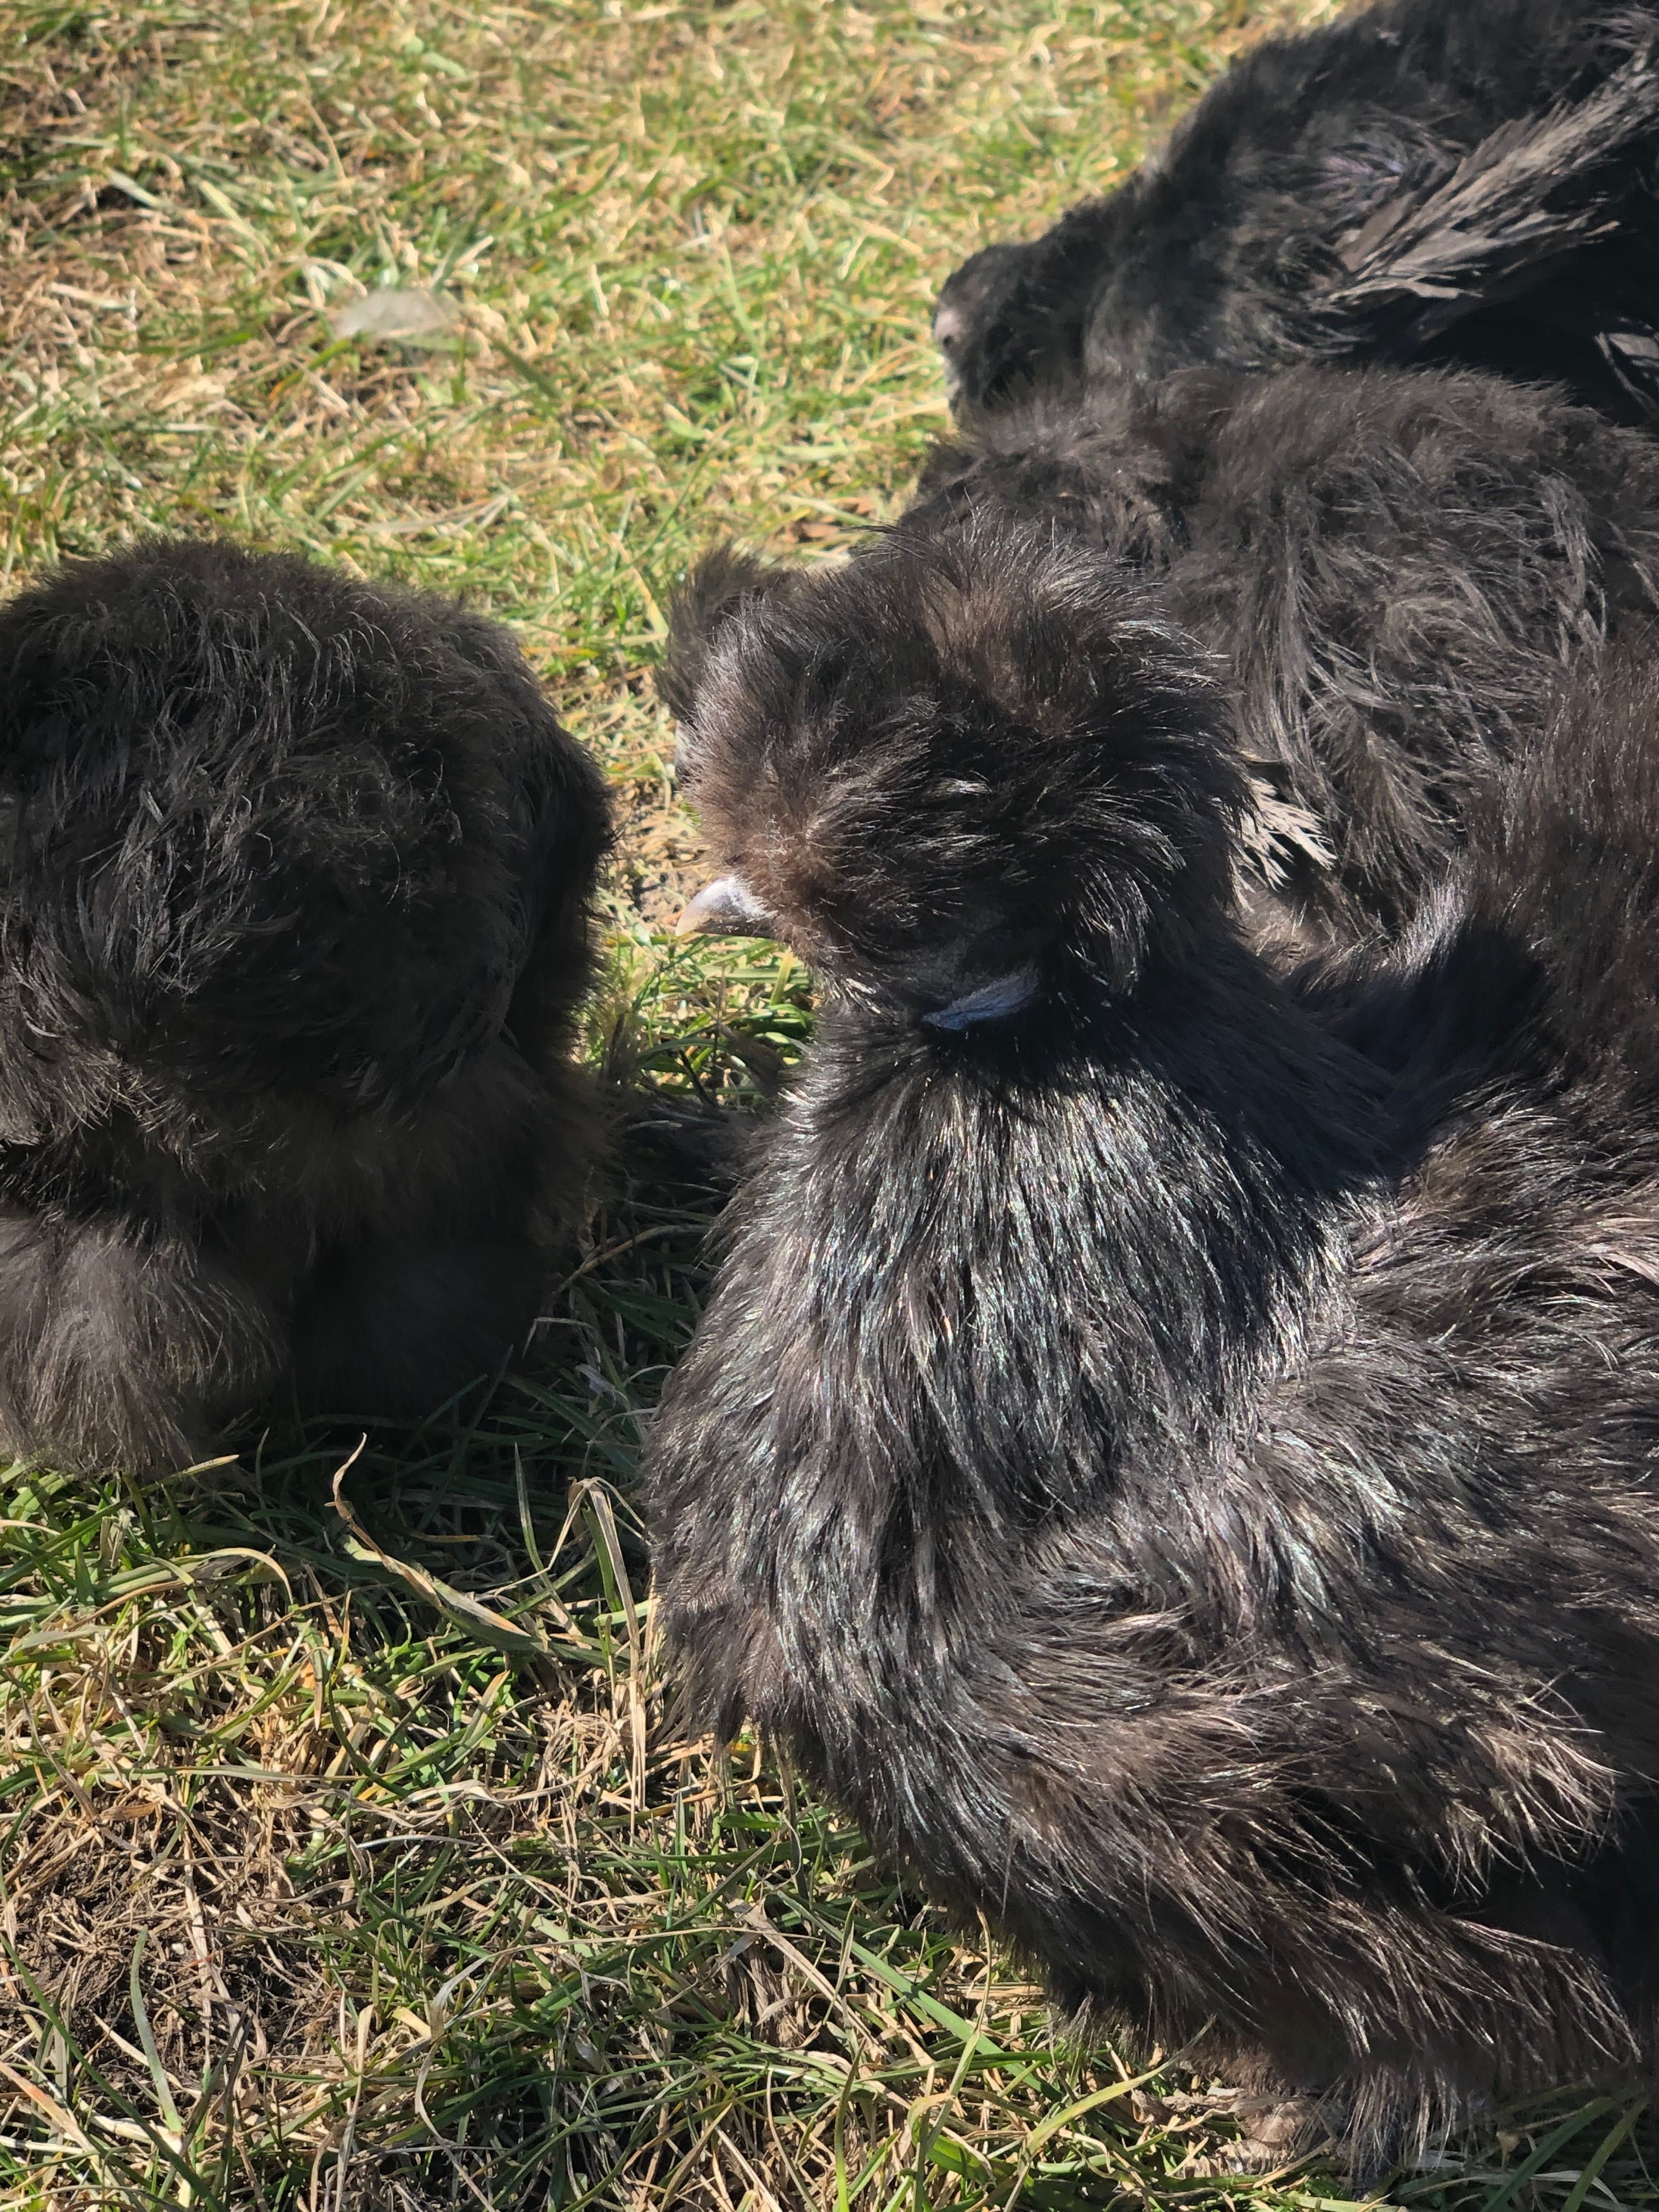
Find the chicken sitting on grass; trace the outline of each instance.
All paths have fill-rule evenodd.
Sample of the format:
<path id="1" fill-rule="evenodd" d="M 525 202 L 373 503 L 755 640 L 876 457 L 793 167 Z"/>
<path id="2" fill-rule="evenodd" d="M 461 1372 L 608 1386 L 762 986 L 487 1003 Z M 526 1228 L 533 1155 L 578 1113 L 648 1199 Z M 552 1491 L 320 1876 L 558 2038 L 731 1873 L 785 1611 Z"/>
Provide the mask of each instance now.
<path id="1" fill-rule="evenodd" d="M 339 1414 L 402 1415 L 431 1408 L 500 1359 L 532 1319 L 552 1237 L 568 1223 L 586 1178 L 595 1124 L 568 1048 L 589 974 L 588 902 L 608 828 L 602 785 L 502 631 L 445 603 L 222 544 L 155 541 L 114 557 L 67 565 L 0 610 L 0 1448 L 65 1465 L 155 1468 L 214 1449 L 228 1425 L 275 1396 Z"/>
<path id="2" fill-rule="evenodd" d="M 724 1733 L 749 1715 L 970 1924 L 980 1912 L 1047 1971 L 1060 1997 L 1261 2088 L 1318 2096 L 1363 2157 L 1499 2099 L 1654 2063 L 1659 1799 L 1659 684 L 1598 672 L 1523 753 L 1430 914 L 1401 950 L 1285 975 L 1242 931 L 1231 896 L 1245 781 L 1201 656 L 1122 570 L 1075 542 L 977 517 L 775 589 L 727 557 L 703 571 L 681 611 L 667 675 L 690 787 L 724 868 L 687 921 L 776 933 L 814 965 L 823 994 L 820 1037 L 736 1205 L 720 1280 L 653 1429 L 647 1472 L 659 1601 L 700 1720 Z"/>
<path id="3" fill-rule="evenodd" d="M 1650 0 L 1388 0 L 1316 30 L 1261 44 L 1221 78 L 1177 128 L 1165 153 L 1105 198 L 1076 206 L 1034 242 L 989 246 L 946 282 L 934 318 L 954 399 L 967 409 L 999 405 L 1031 384 L 1109 371 L 1158 376 L 1196 362 L 1255 369 L 1343 357 L 1451 362 L 1496 369 L 1525 381 L 1560 381 L 1625 421 L 1659 416 L 1659 216 L 1652 190 L 1659 163 L 1659 9 Z"/>

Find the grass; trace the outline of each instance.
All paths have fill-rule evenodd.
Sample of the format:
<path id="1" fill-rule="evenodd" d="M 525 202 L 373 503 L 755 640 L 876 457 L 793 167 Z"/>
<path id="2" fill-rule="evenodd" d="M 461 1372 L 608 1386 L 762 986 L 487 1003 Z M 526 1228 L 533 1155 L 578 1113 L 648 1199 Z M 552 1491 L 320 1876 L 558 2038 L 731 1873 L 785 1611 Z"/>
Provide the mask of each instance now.
<path id="1" fill-rule="evenodd" d="M 664 1182 L 644 1143 L 620 1162 L 521 1369 L 410 1432 L 374 1435 L 333 1487 L 352 1440 L 272 1434 L 235 1461 L 143 1486 L 0 1471 L 0 2203 L 16 2207 L 523 2208 L 922 2212 L 925 2207 L 1317 2206 L 1353 2192 L 1330 2170 L 1228 2176 L 1228 2098 L 1178 2065 L 1136 2081 L 1109 2047 L 1069 2045 L 989 1941 L 963 1941 L 748 1741 L 721 1755 L 680 1740 L 664 1700 L 632 1488 L 643 1422 L 706 1285 L 707 1196 Z M 914 7 L 472 0 L 0 0 L 0 566 L 9 576 L 153 526 L 219 530 L 465 594 L 510 623 L 611 779 L 623 829 L 591 1053 L 647 1086 L 754 1103 L 809 1030 L 807 979 L 771 951 L 674 948 L 660 928 L 696 858 L 647 674 L 666 597 L 693 550 L 724 531 L 822 557 L 895 508 L 943 409 L 926 322 L 939 280 L 982 238 L 1029 229 L 1114 175 L 1246 39 L 1322 11 L 1318 0 L 924 0 Z M 1604 2100 L 1498 2122 L 1489 2140 L 1383 2192 L 1426 2212 L 1577 2211 L 1655 2200 L 1632 2107 Z M 337 337 L 330 312 L 384 285 L 432 289 L 453 313 L 422 344 Z"/>

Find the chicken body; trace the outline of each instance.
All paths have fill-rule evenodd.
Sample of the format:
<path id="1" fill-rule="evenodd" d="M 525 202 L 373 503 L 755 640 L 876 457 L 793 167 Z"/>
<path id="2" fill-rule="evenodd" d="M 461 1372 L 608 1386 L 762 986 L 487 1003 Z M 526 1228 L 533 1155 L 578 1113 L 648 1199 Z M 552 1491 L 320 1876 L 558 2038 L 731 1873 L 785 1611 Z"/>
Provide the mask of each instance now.
<path id="1" fill-rule="evenodd" d="M 1402 945 L 1285 974 L 1241 934 L 1229 883 L 1247 787 L 1201 658 L 1112 562 L 1045 532 L 981 522 L 767 595 L 734 596 L 729 564 L 688 603 L 672 669 L 691 789 L 738 898 L 818 968 L 825 1000 L 821 1037 L 737 1205 L 721 1277 L 652 1433 L 647 1483 L 662 1617 L 710 1725 L 754 1718 L 968 1923 L 981 1911 L 1051 1977 L 1144 2045 L 1187 2045 L 1246 2081 L 1320 2097 L 1359 2157 L 1385 2155 L 1493 2100 L 1653 2066 L 1659 1653 L 1659 685 L 1638 666 L 1581 682 L 1474 812 L 1470 850 Z"/>
<path id="2" fill-rule="evenodd" d="M 999 407 L 1030 387 L 1103 374 L 1158 376 L 1200 362 L 1255 370 L 1342 358 L 1451 362 L 1559 385 L 1621 421 L 1651 421 L 1659 412 L 1659 336 L 1651 304 L 1659 288 L 1659 9 L 1589 0 L 1386 0 L 1306 33 L 1263 41 L 1219 79 L 1177 126 L 1165 150 L 1105 198 L 1078 205 L 1036 241 L 993 245 L 973 256 L 944 286 L 934 319 L 955 400 L 966 410 Z"/>
<path id="3" fill-rule="evenodd" d="M 225 544 L 160 541 L 47 578 L 0 610 L 0 1448 L 70 1465 L 181 1463 L 275 1393 L 325 1412 L 394 1415 L 429 1408 L 499 1360 L 532 1317 L 550 1245 L 580 1199 L 593 1149 L 594 1118 L 568 1050 L 589 971 L 587 905 L 608 830 L 603 789 L 502 631 L 451 605 Z"/>

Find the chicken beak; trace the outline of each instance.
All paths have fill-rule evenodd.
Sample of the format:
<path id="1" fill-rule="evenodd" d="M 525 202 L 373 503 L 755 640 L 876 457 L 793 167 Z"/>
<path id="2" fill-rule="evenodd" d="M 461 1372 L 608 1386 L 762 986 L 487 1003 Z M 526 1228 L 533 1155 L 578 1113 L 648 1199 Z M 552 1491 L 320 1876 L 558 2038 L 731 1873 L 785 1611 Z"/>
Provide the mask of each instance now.
<path id="1" fill-rule="evenodd" d="M 764 937 L 774 935 L 775 925 L 770 915 L 756 901 L 744 880 L 735 874 L 716 878 L 695 895 L 679 915 L 674 932 L 678 938 L 699 933 Z"/>
<path id="2" fill-rule="evenodd" d="M 968 319 L 959 308 L 949 304 L 937 307 L 931 329 L 934 341 L 942 349 L 949 349 L 956 344 L 964 334 Z"/>

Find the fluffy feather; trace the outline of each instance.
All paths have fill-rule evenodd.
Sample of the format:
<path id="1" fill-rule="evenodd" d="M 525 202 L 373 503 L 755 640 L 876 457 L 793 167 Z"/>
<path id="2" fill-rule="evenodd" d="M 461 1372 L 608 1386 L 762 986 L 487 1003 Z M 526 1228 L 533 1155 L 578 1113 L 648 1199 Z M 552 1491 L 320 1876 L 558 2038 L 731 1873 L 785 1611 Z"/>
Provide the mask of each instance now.
<path id="1" fill-rule="evenodd" d="M 500 1358 L 532 1316 L 549 1242 L 578 1200 L 592 1147 L 591 1113 L 567 1053 L 589 968 L 586 907 L 607 828 L 602 788 L 503 632 L 447 604 L 223 544 L 157 541 L 107 560 L 69 565 L 0 609 L 0 1448 L 74 1464 L 175 1462 L 213 1446 L 227 1424 L 283 1387 L 326 1411 L 391 1413 L 428 1407 Z"/>
<path id="2" fill-rule="evenodd" d="M 735 1206 L 718 1286 L 654 1427 L 647 1471 L 659 1601 L 702 1719 L 726 1731 L 748 1713 L 967 1920 L 982 1911 L 1074 2002 L 1258 2083 L 1324 2098 L 1362 2155 L 1498 2099 L 1654 2063 L 1659 1522 L 1650 1474 L 1659 1435 L 1659 684 L 1638 672 L 1584 681 L 1475 817 L 1468 859 L 1402 947 L 1285 975 L 1242 936 L 1227 885 L 1243 776 L 1203 661 L 1121 569 L 1079 544 L 979 515 L 918 545 L 899 536 L 842 570 L 738 594 L 676 688 L 691 788 L 717 849 L 750 872 L 824 987 L 820 1040 Z M 1010 1012 L 942 1024 L 999 932 L 1036 985 Z"/>
<path id="3" fill-rule="evenodd" d="M 1653 186 L 1659 167 L 1659 10 L 1596 0 L 1386 0 L 1330 26 L 1258 46 L 1218 81 L 1175 131 L 1164 155 L 1105 198 L 1076 206 L 1038 240 L 985 248 L 946 282 L 934 321 L 956 397 L 969 411 L 1079 371 L 1154 375 L 1200 362 L 1255 369 L 1346 356 L 1463 362 L 1527 380 L 1555 380 L 1623 420 L 1659 414 L 1659 350 L 1652 307 L 1659 267 Z"/>
<path id="4" fill-rule="evenodd" d="M 1194 631 L 1216 657 L 1256 792 L 1250 849 L 1242 856 L 1263 927 L 1290 926 L 1309 942 L 1399 928 L 1438 873 L 1489 765 L 1535 731 L 1562 668 L 1646 627 L 1659 594 L 1659 451 L 1644 434 L 1609 425 L 1592 412 L 1474 374 L 1301 368 L 1264 379 L 1200 369 L 1146 383 L 1100 382 L 1082 399 L 1037 399 L 980 422 L 929 459 L 917 500 L 875 560 L 886 594 L 903 558 L 927 574 L 935 545 L 955 541 L 969 513 L 996 513 L 1107 550 L 1154 587 L 1161 617 Z M 667 694 L 682 721 L 722 607 L 759 594 L 822 630 L 823 599 L 799 599 L 805 580 L 744 557 L 721 556 L 703 569 L 676 617 Z M 862 623 L 820 642 L 837 667 L 860 659 L 866 715 L 898 714 L 909 674 Z M 988 641 L 999 621 L 1021 619 L 995 565 L 975 572 L 975 623 Z"/>

